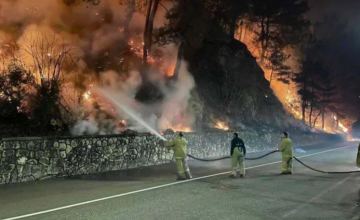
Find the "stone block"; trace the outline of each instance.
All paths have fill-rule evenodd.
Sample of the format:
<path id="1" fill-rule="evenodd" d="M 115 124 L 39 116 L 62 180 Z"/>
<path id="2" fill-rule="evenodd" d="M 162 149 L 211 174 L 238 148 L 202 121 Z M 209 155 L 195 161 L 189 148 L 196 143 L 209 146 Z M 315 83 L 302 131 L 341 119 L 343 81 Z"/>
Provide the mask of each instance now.
<path id="1" fill-rule="evenodd" d="M 40 165 L 33 165 L 31 168 L 31 173 L 35 179 L 41 179 L 44 175 L 45 170 L 42 169 L 44 168 Z"/>
<path id="2" fill-rule="evenodd" d="M 66 154 L 69 154 L 72 150 L 73 149 L 72 145 L 68 145 L 66 148 Z"/>
<path id="3" fill-rule="evenodd" d="M 26 163 L 33 165 L 34 165 L 38 164 L 38 161 L 34 159 L 30 159 L 26 161 L 28 162 Z"/>
<path id="4" fill-rule="evenodd" d="M 76 148 L 78 145 L 78 143 L 74 140 L 71 141 L 71 146 L 72 148 Z M 68 147 L 69 147 L 69 146 L 68 145 Z"/>
<path id="5" fill-rule="evenodd" d="M 27 144 L 28 151 L 29 150 L 33 150 L 31 151 L 35 150 L 36 146 L 36 143 L 33 141 L 29 141 Z"/>
<path id="6" fill-rule="evenodd" d="M 35 158 L 40 158 L 44 156 L 45 156 L 45 152 L 43 151 L 39 151 L 35 152 Z"/>
<path id="7" fill-rule="evenodd" d="M 67 155 L 65 151 L 60 151 L 60 157 L 64 159 L 65 157 L 66 159 Z"/>
<path id="8" fill-rule="evenodd" d="M 36 156 L 36 152 L 34 151 L 30 151 L 29 154 L 29 158 L 34 159 L 38 158 Z"/>
<path id="9" fill-rule="evenodd" d="M 53 144 L 53 148 L 59 148 L 59 142 L 55 141 Z"/>
<path id="10" fill-rule="evenodd" d="M 19 165 L 24 165 L 26 163 L 27 159 L 27 158 L 23 156 L 23 157 L 18 158 L 17 163 Z"/>
<path id="11" fill-rule="evenodd" d="M 58 174 L 60 173 L 62 168 L 62 164 L 60 159 L 52 159 L 47 169 L 47 173 L 50 174 L 55 175 L 53 174 Z"/>
<path id="12" fill-rule="evenodd" d="M 59 156 L 58 153 L 58 149 L 52 149 L 49 151 L 50 155 L 49 157 L 53 158 L 57 158 Z"/>
<path id="13" fill-rule="evenodd" d="M 24 149 L 18 149 L 16 153 L 16 156 L 19 157 L 27 157 L 29 155 L 29 151 Z"/>
<path id="14" fill-rule="evenodd" d="M 15 151 L 11 149 L 8 149 L 3 152 L 3 157 L 7 157 L 14 156 L 15 155 Z"/>
<path id="15" fill-rule="evenodd" d="M 11 173 L 3 173 L 2 176 L 2 182 L 6 184 L 6 183 L 10 183 L 11 175 Z"/>
<path id="16" fill-rule="evenodd" d="M 27 175 L 29 176 L 25 176 L 20 179 L 20 182 L 27 182 L 35 180 L 34 176 L 32 175 Z"/>
<path id="17" fill-rule="evenodd" d="M 47 147 L 48 142 L 44 142 L 42 143 L 41 143 L 39 151 L 40 150 L 44 151 L 48 148 Z"/>
<path id="18" fill-rule="evenodd" d="M 15 168 L 15 164 L 6 164 L 2 165 L 2 166 L 0 170 L 1 170 L 1 172 L 7 173 L 11 173 Z"/>
<path id="19" fill-rule="evenodd" d="M 16 142 L 14 148 L 16 149 L 20 149 L 21 148 L 21 144 L 18 142 Z"/>
<path id="20" fill-rule="evenodd" d="M 66 150 L 67 146 L 65 143 L 60 143 L 59 146 L 59 150 Z"/>
<path id="21" fill-rule="evenodd" d="M 46 166 L 50 165 L 50 159 L 47 157 L 41 157 L 39 161 L 39 163 L 45 165 Z"/>

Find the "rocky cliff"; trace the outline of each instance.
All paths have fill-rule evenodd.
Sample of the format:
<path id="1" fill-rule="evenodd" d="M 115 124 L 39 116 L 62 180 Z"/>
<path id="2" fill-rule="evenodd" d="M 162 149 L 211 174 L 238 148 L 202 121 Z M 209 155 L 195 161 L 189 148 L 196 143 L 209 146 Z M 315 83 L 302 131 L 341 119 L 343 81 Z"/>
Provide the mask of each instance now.
<path id="1" fill-rule="evenodd" d="M 257 63 L 255 58 L 250 53 L 245 44 L 233 39 L 206 40 L 200 49 L 188 57 L 190 64 L 190 70 L 194 77 L 197 86 L 192 98 L 190 105 L 197 115 L 197 126 L 214 124 L 216 120 L 227 121 L 231 127 L 241 128 L 248 127 L 257 128 L 266 126 L 289 130 L 305 129 L 303 125 L 285 112 L 280 102 L 271 90 L 269 82 L 264 78 L 264 73 Z"/>

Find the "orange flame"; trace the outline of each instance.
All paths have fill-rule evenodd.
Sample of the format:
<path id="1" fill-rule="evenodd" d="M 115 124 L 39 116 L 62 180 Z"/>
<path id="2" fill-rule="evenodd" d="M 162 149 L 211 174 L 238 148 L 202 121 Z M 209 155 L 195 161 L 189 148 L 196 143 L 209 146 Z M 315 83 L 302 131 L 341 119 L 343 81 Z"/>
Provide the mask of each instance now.
<path id="1" fill-rule="evenodd" d="M 218 121 L 215 126 L 215 128 L 227 131 L 228 129 L 229 131 L 229 128 L 226 124 L 225 122 Z"/>
<path id="2" fill-rule="evenodd" d="M 180 125 L 176 125 L 169 128 L 170 129 L 174 131 L 175 132 L 184 132 L 188 133 L 193 131 L 192 130 L 190 127 L 185 126 L 178 124 Z"/>

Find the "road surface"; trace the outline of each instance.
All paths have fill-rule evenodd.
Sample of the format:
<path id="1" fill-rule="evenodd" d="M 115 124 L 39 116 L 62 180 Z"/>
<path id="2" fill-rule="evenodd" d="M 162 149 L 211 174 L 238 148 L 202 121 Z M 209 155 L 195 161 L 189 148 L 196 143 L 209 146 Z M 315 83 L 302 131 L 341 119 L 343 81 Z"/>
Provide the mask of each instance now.
<path id="1" fill-rule="evenodd" d="M 96 175 L 90 175 L 68 179 L 59 179 L 38 181 L 0 186 L 0 219 L 20 219 L 35 220 L 51 219 L 92 220 L 96 219 L 153 220 L 167 219 L 176 220 L 220 220 L 295 219 L 360 219 L 360 208 L 355 207 L 360 178 L 360 174 L 341 174 L 333 175 L 317 173 L 306 168 L 295 162 L 293 175 L 280 176 L 280 154 L 275 154 L 266 158 L 255 161 L 246 161 L 247 174 L 245 179 L 228 179 L 229 160 L 220 161 L 211 163 L 191 161 L 190 167 L 195 178 L 191 181 L 175 182 L 174 165 L 165 165 L 122 172 L 114 172 Z M 335 171 L 356 170 L 355 161 L 357 150 L 357 143 L 351 142 L 304 147 L 305 153 L 294 153 L 304 162 L 319 169 Z M 260 154 L 248 155 L 255 156 Z"/>

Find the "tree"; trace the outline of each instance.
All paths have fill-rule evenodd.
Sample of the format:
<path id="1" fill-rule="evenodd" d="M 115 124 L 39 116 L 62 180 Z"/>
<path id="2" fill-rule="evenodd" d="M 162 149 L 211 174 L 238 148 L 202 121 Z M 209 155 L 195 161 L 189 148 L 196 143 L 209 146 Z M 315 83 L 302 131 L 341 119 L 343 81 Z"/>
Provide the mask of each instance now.
<path id="1" fill-rule="evenodd" d="M 265 67 L 272 70 L 271 71 L 269 82 L 271 86 L 271 84 L 273 77 L 273 75 L 277 74 L 278 75 L 277 80 L 281 81 L 286 84 L 289 84 L 289 80 L 291 73 L 291 69 L 288 65 L 283 64 L 289 59 L 290 55 L 285 54 L 283 48 L 279 47 L 278 47 L 273 50 L 268 58 L 269 62 Z"/>
<path id="2" fill-rule="evenodd" d="M 332 98 L 332 102 L 330 106 L 333 112 L 353 118 L 357 118 L 359 115 L 360 102 L 359 101 L 359 87 L 357 82 L 360 82 L 360 78 L 358 72 L 360 65 L 357 58 L 360 56 L 360 49 L 359 34 L 357 30 L 354 30 L 348 26 L 346 21 L 342 21 L 339 17 L 333 14 L 325 16 L 322 21 L 318 22 L 314 25 L 314 31 L 317 37 L 323 42 L 324 46 L 322 56 L 322 62 L 326 64 L 326 68 L 334 82 L 335 90 L 335 94 Z"/>
<path id="3" fill-rule="evenodd" d="M 159 4 L 160 0 L 148 0 L 147 10 L 146 17 L 145 27 L 144 32 L 144 37 L 143 56 L 143 63 L 146 64 L 147 62 L 147 56 L 151 49 L 153 41 L 153 29 L 154 21 Z"/>
<path id="4" fill-rule="evenodd" d="M 308 39 L 305 46 L 304 53 L 302 60 L 302 71 L 294 75 L 294 81 L 297 85 L 298 89 L 298 93 L 301 98 L 301 102 L 302 118 L 303 122 L 306 122 L 306 111 L 310 106 L 310 112 L 309 125 L 311 125 L 311 117 L 314 100 L 318 98 L 314 90 L 317 86 L 317 76 L 319 68 L 321 68 L 321 64 L 318 61 L 314 56 L 316 49 L 316 41 L 315 37 L 311 34 L 309 34 Z"/>
<path id="5" fill-rule="evenodd" d="M 269 49 L 270 49 L 277 45 L 281 45 L 285 46 L 290 45 L 294 45 L 301 40 L 301 36 L 304 31 L 309 25 L 309 21 L 304 16 L 309 9 L 307 1 L 293 0 L 275 0 L 271 1 L 265 0 L 252 0 L 251 5 L 250 21 L 258 26 L 258 31 L 255 31 L 256 35 L 254 41 L 260 44 L 261 53 L 260 56 L 261 62 L 263 62 Z"/>
<path id="6" fill-rule="evenodd" d="M 326 45 L 323 41 L 316 38 L 313 34 L 309 34 L 308 40 L 306 44 L 302 64 L 302 71 L 294 76 L 294 80 L 298 87 L 298 93 L 301 97 L 302 115 L 303 121 L 306 122 L 306 112 L 309 112 L 308 122 L 310 127 L 315 127 L 318 118 L 321 114 L 322 122 L 322 128 L 324 128 L 325 122 L 325 115 L 326 111 L 334 101 L 333 98 L 336 88 L 333 84 L 333 80 L 326 64 L 323 59 L 323 52 Z M 315 118 L 313 113 L 317 111 Z"/>
<path id="7" fill-rule="evenodd" d="M 31 96 L 30 107 L 30 112 L 32 113 L 32 117 L 40 128 L 46 129 L 49 125 L 52 119 L 62 121 L 61 109 L 68 114 L 71 114 L 68 104 L 61 94 L 65 80 L 68 75 L 76 70 L 77 64 L 76 66 L 77 59 L 74 55 L 74 50 L 73 46 L 55 36 L 56 35 L 51 36 L 41 33 L 30 38 L 26 37 L 22 39 L 24 45 L 20 49 L 23 53 L 24 58 L 32 59 L 32 65 L 28 66 L 35 78 L 33 86 L 35 91 Z"/>
<path id="8" fill-rule="evenodd" d="M 212 0 L 208 1 L 203 1 L 205 4 L 205 6 L 209 12 L 209 15 L 214 19 L 215 19 L 218 24 L 223 27 L 225 32 L 227 33 L 230 38 L 234 38 L 235 32 L 237 29 L 240 22 L 246 15 L 249 11 L 250 0 L 225 0 L 221 1 Z"/>
<path id="9" fill-rule="evenodd" d="M 0 121 L 3 123 L 10 123 L 15 124 L 23 122 L 27 120 L 26 111 L 24 108 L 24 102 L 29 96 L 31 92 L 32 87 L 35 81 L 33 74 L 29 71 L 25 70 L 23 64 L 17 60 L 12 60 L 8 67 L 0 72 L 0 100 L 1 104 L 0 113 Z"/>

